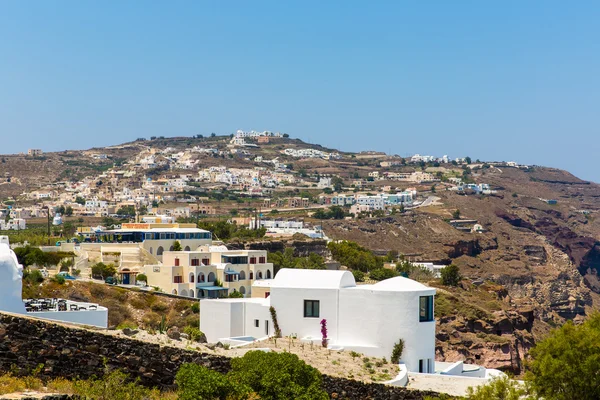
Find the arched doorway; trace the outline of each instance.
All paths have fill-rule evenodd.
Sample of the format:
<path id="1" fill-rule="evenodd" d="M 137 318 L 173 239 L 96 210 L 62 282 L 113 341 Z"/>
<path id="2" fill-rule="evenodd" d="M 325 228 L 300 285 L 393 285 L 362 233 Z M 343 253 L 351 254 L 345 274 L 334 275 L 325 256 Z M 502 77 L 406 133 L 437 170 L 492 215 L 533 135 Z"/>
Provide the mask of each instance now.
<path id="1" fill-rule="evenodd" d="M 208 275 L 207 283 L 208 282 L 214 282 L 216 277 L 215 278 L 215 274 L 212 272 L 211 271 Z"/>
<path id="2" fill-rule="evenodd" d="M 186 246 L 184 249 L 184 251 L 190 251 L 191 250 L 189 246 Z"/>
<path id="3" fill-rule="evenodd" d="M 258 271 L 257 274 L 257 279 L 259 279 L 259 280 L 263 278 L 263 276 L 262 271 Z"/>
<path id="4" fill-rule="evenodd" d="M 271 279 L 271 272 L 272 271 L 268 270 L 266 272 L 266 279 Z"/>
<path id="5" fill-rule="evenodd" d="M 159 256 L 163 255 L 164 250 L 162 246 L 159 246 L 157 249 L 156 255 Z"/>
<path id="6" fill-rule="evenodd" d="M 182 290 L 180 295 L 186 297 L 188 296 L 188 293 L 186 289 L 184 289 Z"/>
<path id="7" fill-rule="evenodd" d="M 239 280 L 245 280 L 246 278 L 246 276 L 245 271 L 241 270 L 243 271 L 240 271 L 239 276 Z"/>
<path id="8" fill-rule="evenodd" d="M 170 246 L 169 251 L 173 251 L 174 250 L 174 246 Z"/>
<path id="9" fill-rule="evenodd" d="M 189 276 L 189 281 L 190 283 L 194 283 L 195 278 L 195 274 L 194 273 L 190 273 Z"/>
<path id="10" fill-rule="evenodd" d="M 189 295 L 189 297 L 194 298 L 194 291 L 195 290 L 191 289 Z"/>
<path id="11" fill-rule="evenodd" d="M 149 249 L 149 253 L 152 254 L 153 254 L 153 249 L 151 246 Z"/>
<path id="12" fill-rule="evenodd" d="M 199 272 L 201 273 L 198 273 L 198 283 L 204 283 L 205 281 L 205 276 L 203 272 Z"/>
<path id="13" fill-rule="evenodd" d="M 239 288 L 239 292 L 243 295 L 245 295 L 246 291 L 245 287 L 243 286 L 242 286 Z"/>

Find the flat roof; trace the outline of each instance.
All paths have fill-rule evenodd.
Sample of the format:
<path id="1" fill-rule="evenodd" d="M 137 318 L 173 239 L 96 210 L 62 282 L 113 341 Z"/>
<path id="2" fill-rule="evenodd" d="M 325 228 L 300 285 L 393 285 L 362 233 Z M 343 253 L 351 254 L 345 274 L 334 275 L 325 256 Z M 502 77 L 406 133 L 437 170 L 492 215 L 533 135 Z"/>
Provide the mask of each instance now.
<path id="1" fill-rule="evenodd" d="M 197 228 L 143 228 L 135 229 L 131 228 L 122 229 L 110 230 L 102 231 L 105 233 L 122 233 L 145 232 L 155 232 L 159 233 L 163 232 L 184 233 L 204 233 L 209 231 Z"/>

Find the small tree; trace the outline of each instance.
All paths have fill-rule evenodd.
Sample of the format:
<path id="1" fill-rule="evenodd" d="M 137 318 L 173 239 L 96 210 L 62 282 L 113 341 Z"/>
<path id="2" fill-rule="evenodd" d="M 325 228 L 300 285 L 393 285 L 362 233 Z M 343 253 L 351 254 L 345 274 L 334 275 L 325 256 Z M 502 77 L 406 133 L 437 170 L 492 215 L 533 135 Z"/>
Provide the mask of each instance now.
<path id="1" fill-rule="evenodd" d="M 101 262 L 92 266 L 92 276 L 95 277 L 99 277 L 102 279 L 106 279 L 107 277 L 111 277 L 115 275 L 116 275 L 117 271 L 116 267 L 112 264 L 107 265 Z"/>
<path id="2" fill-rule="evenodd" d="M 175 241 L 173 244 L 173 251 L 181 251 L 182 249 L 181 243 L 179 241 Z"/>
<path id="3" fill-rule="evenodd" d="M 242 298 L 244 297 L 243 294 L 238 291 L 234 289 L 234 291 L 229 294 L 228 297 L 231 298 Z"/>
<path id="4" fill-rule="evenodd" d="M 561 400 L 591 400 L 600 398 L 600 353 L 598 345 L 600 341 L 600 312 L 594 312 L 582 325 L 575 325 L 571 320 L 561 327 L 551 332 L 547 338 L 537 343 L 535 347 L 530 351 L 531 361 L 527 366 L 529 370 L 526 377 L 538 398 Z"/>
<path id="5" fill-rule="evenodd" d="M 146 275 L 142 273 L 136 275 L 136 281 L 141 282 L 139 281 L 143 282 L 148 283 L 148 279 Z"/>
<path id="6" fill-rule="evenodd" d="M 453 213 L 452 215 L 453 219 L 460 219 L 461 215 L 461 213 L 459 209 L 456 209 Z"/>
<path id="7" fill-rule="evenodd" d="M 397 343 L 394 344 L 392 352 L 390 359 L 392 363 L 397 364 L 399 363 L 402 356 L 403 351 L 404 347 L 404 341 L 403 339 L 399 339 Z"/>
<path id="8" fill-rule="evenodd" d="M 441 281 L 443 285 L 450 286 L 457 286 L 462 278 L 459 269 L 456 265 L 452 264 L 441 269 Z"/>

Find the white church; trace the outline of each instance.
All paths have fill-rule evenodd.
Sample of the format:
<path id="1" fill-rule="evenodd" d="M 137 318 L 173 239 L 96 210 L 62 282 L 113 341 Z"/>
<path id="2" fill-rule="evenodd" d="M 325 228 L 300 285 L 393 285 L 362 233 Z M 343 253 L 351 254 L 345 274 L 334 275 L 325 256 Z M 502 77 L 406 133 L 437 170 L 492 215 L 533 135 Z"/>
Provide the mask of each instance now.
<path id="1" fill-rule="evenodd" d="M 62 299 L 22 299 L 22 289 L 23 267 L 19 264 L 16 255 L 10 248 L 8 237 L 0 235 L 0 312 L 6 312 L 25 315 L 36 318 L 79 325 L 91 326 L 101 328 L 107 328 L 108 322 L 108 309 L 93 303 L 76 302 Z"/>
<path id="2" fill-rule="evenodd" d="M 281 269 L 270 283 L 270 294 L 265 298 L 253 298 L 200 300 L 200 328 L 206 335 L 209 342 L 231 339 L 252 340 L 274 335 L 274 330 L 269 307 L 274 307 L 277 315 L 277 321 L 283 336 L 296 336 L 299 340 L 321 342 L 321 320 L 326 320 L 330 348 L 357 351 L 369 356 L 390 358 L 394 345 L 400 339 L 405 340 L 402 360 L 410 372 L 431 373 L 435 372 L 435 335 L 434 302 L 435 289 L 404 277 L 396 277 L 370 285 L 356 285 L 353 275 L 347 271 Z"/>

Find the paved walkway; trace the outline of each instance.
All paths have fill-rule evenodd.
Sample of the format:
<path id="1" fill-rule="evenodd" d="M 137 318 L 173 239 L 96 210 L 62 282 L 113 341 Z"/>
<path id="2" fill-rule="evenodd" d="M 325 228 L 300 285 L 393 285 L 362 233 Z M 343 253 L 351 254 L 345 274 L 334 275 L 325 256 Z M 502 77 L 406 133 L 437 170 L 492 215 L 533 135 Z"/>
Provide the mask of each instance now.
<path id="1" fill-rule="evenodd" d="M 441 393 L 444 393 L 455 396 L 465 396 L 467 392 L 467 387 L 483 385 L 489 381 L 479 378 L 474 378 L 454 376 L 435 374 L 409 374 L 409 382 L 407 387 L 411 389 L 425 390 L 429 390 Z"/>

